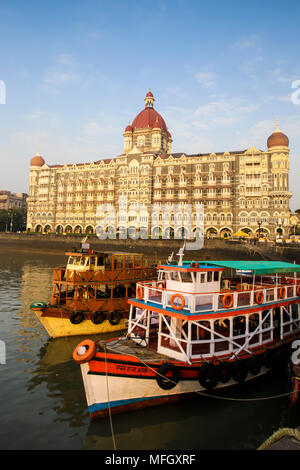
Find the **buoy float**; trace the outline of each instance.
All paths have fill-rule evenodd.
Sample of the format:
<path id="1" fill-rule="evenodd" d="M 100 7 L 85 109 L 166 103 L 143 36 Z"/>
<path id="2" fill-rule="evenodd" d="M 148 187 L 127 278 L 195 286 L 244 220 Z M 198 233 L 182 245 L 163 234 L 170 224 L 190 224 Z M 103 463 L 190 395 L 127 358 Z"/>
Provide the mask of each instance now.
<path id="1" fill-rule="evenodd" d="M 184 309 L 185 303 L 184 297 L 180 294 L 175 294 L 171 297 L 170 302 L 170 303 L 173 309 L 178 310 Z M 179 298 L 181 302 L 179 305 L 175 304 L 174 301 L 177 298 Z"/>
<path id="2" fill-rule="evenodd" d="M 231 308 L 233 305 L 233 298 L 232 294 L 226 294 L 223 298 L 222 302 L 223 308 Z M 228 301 L 229 299 L 229 303 Z"/>
<path id="3" fill-rule="evenodd" d="M 73 353 L 73 358 L 76 363 L 81 364 L 90 360 L 94 355 L 96 351 L 96 345 L 94 341 L 87 339 L 78 344 Z"/>
<path id="4" fill-rule="evenodd" d="M 42 302 L 34 302 L 36 303 L 32 303 L 30 306 L 31 309 L 34 310 L 38 311 L 42 310 L 46 307 L 46 303 Z"/>

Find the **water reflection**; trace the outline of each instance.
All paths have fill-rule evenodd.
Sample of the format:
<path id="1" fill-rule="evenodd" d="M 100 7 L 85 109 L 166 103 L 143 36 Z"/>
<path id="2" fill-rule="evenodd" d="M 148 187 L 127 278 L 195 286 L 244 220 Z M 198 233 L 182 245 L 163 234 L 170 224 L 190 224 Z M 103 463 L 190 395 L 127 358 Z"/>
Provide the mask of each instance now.
<path id="1" fill-rule="evenodd" d="M 64 256 L 36 255 L 32 253 L 17 253 L 0 250 L 0 339 L 5 340 L 7 353 L 7 365 L 0 367 L 0 406 L 1 422 L 0 435 L 1 449 L 114 449 L 109 419 L 90 421 L 79 367 L 72 359 L 73 349 L 84 337 L 75 337 L 51 339 L 29 307 L 32 302 L 50 300 L 53 267 L 64 263 Z M 229 401 L 200 396 L 199 399 L 113 416 L 113 431 L 118 449 L 255 449 L 273 432 L 283 426 L 297 426 L 300 420 L 299 407 L 290 409 L 286 398 L 264 401 Z M 236 398 L 247 397 L 256 398 L 286 392 L 287 382 L 282 378 L 271 374 L 256 383 L 248 384 L 238 389 L 227 392 L 228 397 Z"/>

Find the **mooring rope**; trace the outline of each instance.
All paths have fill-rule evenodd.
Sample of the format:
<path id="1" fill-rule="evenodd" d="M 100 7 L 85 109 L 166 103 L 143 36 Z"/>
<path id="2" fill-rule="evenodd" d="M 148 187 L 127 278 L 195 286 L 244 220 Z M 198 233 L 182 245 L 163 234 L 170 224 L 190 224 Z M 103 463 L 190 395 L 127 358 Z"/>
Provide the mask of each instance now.
<path id="1" fill-rule="evenodd" d="M 257 450 L 266 450 L 272 445 L 279 440 L 284 437 L 290 437 L 296 439 L 299 443 L 300 441 L 300 432 L 298 429 L 294 428 L 281 428 L 272 434 L 264 443 L 259 446 Z"/>
<path id="2" fill-rule="evenodd" d="M 265 397 L 249 398 L 240 398 L 226 397 L 209 394 L 202 392 L 198 390 L 198 391 L 193 392 L 207 397 L 209 397 L 227 401 L 251 402 L 254 401 L 262 401 L 282 398 L 291 395 L 293 395 L 294 391 Z M 154 369 L 148 364 L 143 361 L 138 355 L 134 355 L 127 352 L 126 351 L 126 355 L 133 357 L 139 360 L 141 364 L 142 364 L 148 368 L 156 375 L 158 375 L 166 380 L 170 381 L 171 382 L 175 385 L 177 385 L 177 382 L 175 382 L 171 379 L 165 376 L 164 376 Z"/>
<path id="3" fill-rule="evenodd" d="M 114 450 L 117 450 L 116 445 L 113 427 L 112 420 L 111 410 L 110 405 L 109 393 L 108 378 L 107 364 L 106 349 L 106 345 L 104 345 L 105 362 L 106 370 L 106 380 L 107 396 L 109 415 L 110 425 L 112 437 L 113 442 Z"/>

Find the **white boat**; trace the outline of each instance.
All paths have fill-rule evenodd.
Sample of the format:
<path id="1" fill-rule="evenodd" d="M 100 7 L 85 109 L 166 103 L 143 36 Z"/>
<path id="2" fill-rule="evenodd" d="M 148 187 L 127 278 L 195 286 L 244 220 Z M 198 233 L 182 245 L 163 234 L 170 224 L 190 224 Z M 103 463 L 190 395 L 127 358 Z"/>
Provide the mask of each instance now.
<path id="1" fill-rule="evenodd" d="M 180 250 L 178 264 L 168 263 L 158 266 L 157 281 L 137 282 L 136 298 L 129 300 L 130 308 L 127 334 L 123 337 L 96 343 L 88 339 L 80 343 L 75 349 L 73 355 L 74 360 L 80 364 L 90 417 L 101 417 L 105 415 L 179 400 L 200 392 L 211 393 L 213 389 L 223 388 L 253 379 L 265 373 L 281 361 L 289 360 L 292 341 L 300 336 L 300 280 L 298 276 L 300 265 L 274 261 L 183 261 L 184 250 Z M 236 274 L 237 271 L 247 271 L 247 279 Z"/>

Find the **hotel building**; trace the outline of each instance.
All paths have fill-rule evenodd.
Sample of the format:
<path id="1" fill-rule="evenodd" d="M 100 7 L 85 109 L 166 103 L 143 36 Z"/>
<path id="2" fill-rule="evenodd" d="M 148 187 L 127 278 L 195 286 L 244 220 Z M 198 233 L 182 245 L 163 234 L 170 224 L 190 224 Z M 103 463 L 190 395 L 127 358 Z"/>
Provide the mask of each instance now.
<path id="1" fill-rule="evenodd" d="M 289 200 L 291 196 L 289 189 L 289 138 L 279 130 L 277 121 L 275 132 L 267 139 L 267 147 L 265 151 L 252 147 L 244 150 L 193 154 L 172 153 L 172 137 L 164 120 L 154 107 L 154 95 L 149 91 L 145 98 L 145 107 L 124 130 L 124 146 L 122 154 L 114 158 L 87 163 L 48 165 L 39 153 L 31 159 L 30 166 L 27 230 L 40 232 L 95 233 L 96 229 L 112 234 L 114 225 L 118 234 L 128 230 L 144 230 L 155 239 L 160 236 L 180 238 L 183 234 L 185 207 L 191 207 L 191 228 L 195 231 L 199 224 L 198 214 L 204 217 L 204 228 L 206 236 L 223 237 L 241 230 L 256 235 L 260 233 L 274 239 L 279 233 L 287 236 L 289 229 Z"/>

